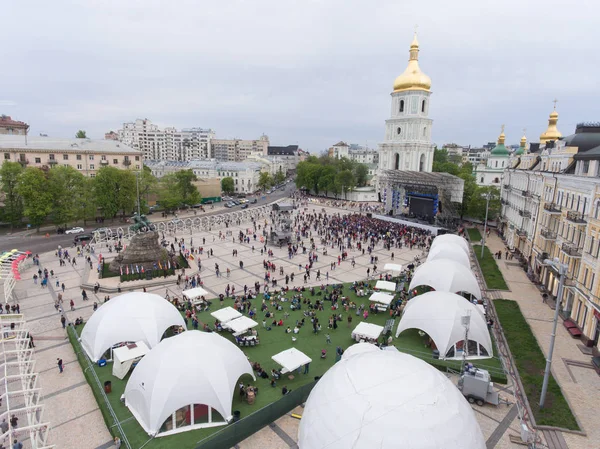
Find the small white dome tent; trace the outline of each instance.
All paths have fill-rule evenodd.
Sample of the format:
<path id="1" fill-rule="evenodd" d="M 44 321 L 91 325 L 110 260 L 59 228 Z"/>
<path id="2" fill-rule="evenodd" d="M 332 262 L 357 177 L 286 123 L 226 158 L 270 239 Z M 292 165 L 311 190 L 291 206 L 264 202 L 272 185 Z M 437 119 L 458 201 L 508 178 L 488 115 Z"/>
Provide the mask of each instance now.
<path id="1" fill-rule="evenodd" d="M 325 373 L 311 392 L 304 409 L 299 430 L 299 449 L 373 449 L 417 448 L 422 449 L 485 449 L 485 441 L 472 409 L 455 385 L 440 372 L 425 362 L 410 355 L 399 352 L 374 350 L 344 357 Z"/>
<path id="2" fill-rule="evenodd" d="M 423 285 L 432 287 L 435 291 L 452 292 L 450 293 L 466 292 L 471 294 L 477 298 L 481 298 L 482 295 L 476 278 L 470 269 L 451 260 L 442 259 L 427 261 L 416 269 L 410 284 L 409 289 L 413 289 Z"/>
<path id="3" fill-rule="evenodd" d="M 104 304 L 93 314 L 85 325 L 81 335 L 81 343 L 83 348 L 92 361 L 97 362 L 106 351 L 118 343 L 144 341 L 149 348 L 156 346 L 160 341 L 165 331 L 172 326 L 181 326 L 185 327 L 185 323 L 177 308 L 159 295 L 141 292 L 131 292 L 113 298 Z"/>
<path id="4" fill-rule="evenodd" d="M 125 388 L 125 403 L 147 433 L 153 436 L 162 436 L 203 427 L 211 427 L 225 425 L 232 416 L 232 402 L 239 378 L 246 373 L 254 377 L 252 369 L 245 355 L 235 344 L 217 334 L 195 331 L 188 331 L 173 337 L 165 339 L 148 353 L 138 364 L 134 370 Z"/>
<path id="5" fill-rule="evenodd" d="M 465 335 L 465 327 L 462 321 L 463 317 L 470 314 L 470 319 L 468 335 L 468 359 L 490 358 L 493 354 L 493 346 L 487 325 L 484 318 L 476 306 L 464 298 L 453 293 L 435 291 L 420 295 L 410 300 L 406 306 L 396 332 L 396 338 L 404 331 L 408 329 L 417 329 L 427 333 L 438 349 L 441 358 L 454 359 L 461 359 Z"/>
<path id="6" fill-rule="evenodd" d="M 456 244 L 448 243 L 443 243 L 431 248 L 429 252 L 427 257 L 427 261 L 431 261 L 435 260 L 444 259 L 451 260 L 464 266 L 469 269 L 471 268 L 470 260 L 468 254 L 464 252 L 460 246 Z"/>
<path id="7" fill-rule="evenodd" d="M 470 250 L 469 244 L 466 239 L 457 235 L 451 234 L 443 234 L 435 237 L 431 245 L 431 250 L 438 245 L 443 244 L 453 244 L 461 247 L 466 254 L 469 254 Z"/>

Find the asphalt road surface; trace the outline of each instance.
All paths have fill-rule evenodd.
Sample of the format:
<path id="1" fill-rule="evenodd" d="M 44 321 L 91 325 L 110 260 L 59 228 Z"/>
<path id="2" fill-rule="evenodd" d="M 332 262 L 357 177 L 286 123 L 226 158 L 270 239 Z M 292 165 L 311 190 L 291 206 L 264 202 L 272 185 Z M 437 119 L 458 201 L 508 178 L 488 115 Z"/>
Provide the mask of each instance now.
<path id="1" fill-rule="evenodd" d="M 35 234 L 31 235 L 6 235 L 0 237 L 0 253 L 6 251 L 17 249 L 21 251 L 30 251 L 35 254 L 56 250 L 59 245 L 63 247 L 72 247 L 74 239 L 77 234 L 63 235 L 51 234 L 47 238 L 43 232 L 39 235 Z M 293 182 L 286 185 L 285 191 L 278 190 L 267 196 L 265 200 L 259 199 L 257 204 L 249 204 L 249 209 L 257 207 L 277 200 L 284 197 L 288 197 L 295 189 Z M 228 209 L 221 206 L 216 206 L 214 210 L 209 209 L 204 213 L 200 213 L 196 216 L 209 216 L 239 210 L 240 206 Z M 165 220 L 160 213 L 156 213 L 147 217 L 152 221 L 161 221 Z M 90 233 L 96 228 L 102 226 L 95 223 L 84 228 L 86 233 Z M 107 224 L 107 227 L 114 228 L 128 224 L 119 222 L 113 225 Z M 175 217 L 169 216 L 168 220 Z M 185 219 L 188 215 L 182 215 Z"/>

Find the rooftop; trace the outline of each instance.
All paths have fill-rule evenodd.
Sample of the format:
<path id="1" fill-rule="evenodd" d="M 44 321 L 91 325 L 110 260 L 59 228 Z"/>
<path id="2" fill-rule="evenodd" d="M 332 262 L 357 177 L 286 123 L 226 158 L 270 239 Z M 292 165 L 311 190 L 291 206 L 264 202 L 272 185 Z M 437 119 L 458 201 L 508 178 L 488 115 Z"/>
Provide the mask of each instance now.
<path id="1" fill-rule="evenodd" d="M 20 121 L 13 120 L 10 116 L 4 115 L 0 115 L 0 126 L 4 127 L 7 126 L 15 127 L 20 128 L 29 128 L 29 125 L 24 122 Z"/>
<path id="2" fill-rule="evenodd" d="M 38 136 L 6 135 L 0 135 L 0 150 L 33 151 L 46 151 L 88 153 L 101 153 L 130 154 L 141 155 L 142 151 L 134 149 L 118 141 L 83 138 L 62 138 Z"/>
<path id="3" fill-rule="evenodd" d="M 268 149 L 267 154 L 270 155 L 288 155 L 292 156 L 297 154 L 298 152 L 298 145 L 289 145 L 284 147 L 282 146 L 268 146 Z"/>
<path id="4" fill-rule="evenodd" d="M 151 169 L 164 168 L 178 168 L 182 170 L 187 169 L 202 169 L 222 171 L 241 171 L 249 169 L 258 170 L 262 170 L 262 164 L 255 162 L 222 162 L 214 160 L 201 160 L 179 161 L 147 160 L 143 163 Z"/>

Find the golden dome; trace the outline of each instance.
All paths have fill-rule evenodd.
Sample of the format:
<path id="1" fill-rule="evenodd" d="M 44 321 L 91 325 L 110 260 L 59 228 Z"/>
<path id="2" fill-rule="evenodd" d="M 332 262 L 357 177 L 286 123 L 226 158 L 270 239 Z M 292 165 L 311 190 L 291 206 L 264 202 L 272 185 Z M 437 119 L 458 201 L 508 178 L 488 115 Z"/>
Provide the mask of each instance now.
<path id="1" fill-rule="evenodd" d="M 545 132 L 540 135 L 540 144 L 544 144 L 548 141 L 554 140 L 555 141 L 559 139 L 562 135 L 557 128 L 558 114 L 555 108 L 550 115 L 548 122 L 548 126 Z"/>
<path id="2" fill-rule="evenodd" d="M 429 91 L 431 86 L 431 79 L 421 71 L 418 62 L 419 45 L 416 32 L 410 47 L 410 56 L 407 68 L 405 70 L 402 74 L 395 79 L 393 87 L 394 92 L 410 90 L 422 90 Z"/>

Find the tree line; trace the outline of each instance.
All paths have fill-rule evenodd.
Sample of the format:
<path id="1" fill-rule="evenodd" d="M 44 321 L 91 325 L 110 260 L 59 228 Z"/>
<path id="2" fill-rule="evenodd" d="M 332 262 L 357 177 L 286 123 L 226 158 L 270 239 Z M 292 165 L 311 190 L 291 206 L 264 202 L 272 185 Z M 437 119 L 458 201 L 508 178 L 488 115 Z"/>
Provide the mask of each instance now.
<path id="1" fill-rule="evenodd" d="M 274 176 L 267 172 L 261 172 L 259 176 L 257 187 L 261 190 L 267 190 L 272 187 L 280 184 L 287 178 L 280 168 Z M 221 179 L 221 189 L 223 193 L 229 195 L 235 193 L 235 188 L 234 179 L 231 177 L 226 177 Z"/>
<path id="2" fill-rule="evenodd" d="M 364 164 L 353 161 L 344 157 L 340 158 L 334 158 L 327 156 L 315 157 L 317 156 L 309 156 L 306 160 L 299 163 L 297 169 L 296 186 L 299 188 L 306 188 L 316 194 L 322 193 L 326 196 L 330 193 L 336 196 L 343 194 L 345 195 L 356 187 L 362 187 L 367 185 L 368 177 L 368 167 Z"/>
<path id="3" fill-rule="evenodd" d="M 140 209 L 143 214 L 148 212 L 148 200 L 151 195 L 160 202 L 160 207 L 169 211 L 184 206 L 200 203 L 201 197 L 193 182 L 198 179 L 191 169 L 167 175 L 159 180 L 154 177 L 149 168 L 145 167 L 139 172 L 108 166 L 98 170 L 95 177 L 89 178 L 70 166 L 56 166 L 51 168 L 23 167 L 20 163 L 7 161 L 0 168 L 0 186 L 4 199 L 4 206 L 0 211 L 0 218 L 2 222 L 10 224 L 11 228 L 22 226 L 25 222 L 38 229 L 43 223 L 51 222 L 59 226 L 71 224 L 80 221 L 86 222 L 97 217 L 114 218 L 119 214 L 123 217 L 137 211 L 138 191 L 140 200 Z"/>

